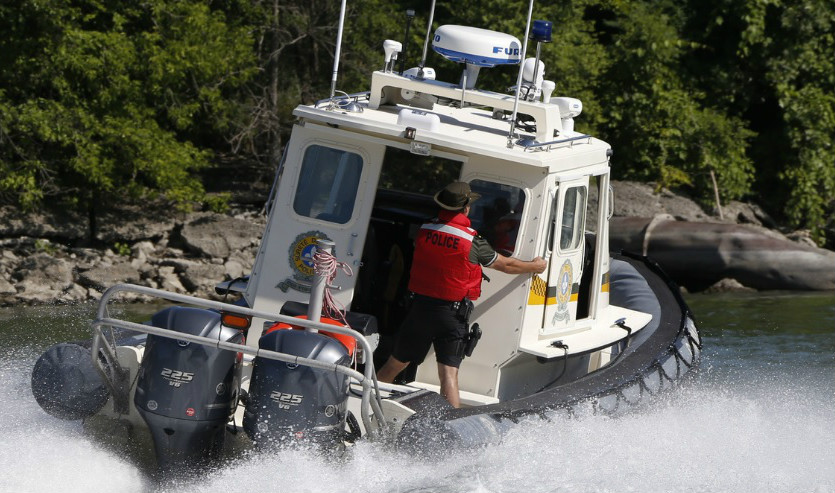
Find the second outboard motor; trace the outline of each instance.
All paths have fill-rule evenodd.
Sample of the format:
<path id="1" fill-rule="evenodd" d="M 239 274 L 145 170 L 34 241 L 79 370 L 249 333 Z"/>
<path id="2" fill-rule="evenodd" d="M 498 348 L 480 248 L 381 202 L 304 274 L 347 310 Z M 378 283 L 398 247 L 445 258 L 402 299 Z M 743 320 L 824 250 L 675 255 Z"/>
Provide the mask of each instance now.
<path id="1" fill-rule="evenodd" d="M 243 424 L 244 429 L 250 438 L 259 445 L 288 445 L 299 441 L 327 447 L 341 444 L 345 434 L 349 377 L 343 374 L 259 357 L 255 358 Z M 338 340 L 328 335 L 300 330 L 292 330 L 284 327 L 268 331 L 259 341 L 259 348 L 295 355 L 328 363 L 346 366 L 350 365 L 352 359 L 348 348 Z"/>
<path id="2" fill-rule="evenodd" d="M 234 410 L 238 397 L 240 377 L 240 359 L 237 353 L 164 337 L 149 335 L 139 375 L 134 401 L 136 408 L 149 427 L 153 438 L 157 462 L 162 471 L 176 470 L 183 467 L 205 465 L 208 460 L 219 458 L 224 442 L 226 424 Z M 170 307 L 152 316 L 152 325 L 185 333 L 233 343 L 241 343 L 243 336 L 241 331 L 221 325 L 219 313 L 203 309 L 183 307 Z"/>

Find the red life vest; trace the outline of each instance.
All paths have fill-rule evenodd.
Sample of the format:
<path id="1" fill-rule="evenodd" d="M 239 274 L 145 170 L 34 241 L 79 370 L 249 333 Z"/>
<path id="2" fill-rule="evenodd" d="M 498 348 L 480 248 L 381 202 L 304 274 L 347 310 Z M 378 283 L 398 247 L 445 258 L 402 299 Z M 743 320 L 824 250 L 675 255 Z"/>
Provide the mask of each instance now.
<path id="1" fill-rule="evenodd" d="M 438 219 L 421 226 L 415 241 L 415 250 L 410 273 L 409 290 L 417 294 L 450 301 L 459 301 L 467 297 L 473 301 L 481 295 L 481 265 L 470 262 L 469 257 L 473 239 L 477 234 L 475 230 L 469 227 L 470 223 L 469 219 L 460 213 L 441 211 Z"/>

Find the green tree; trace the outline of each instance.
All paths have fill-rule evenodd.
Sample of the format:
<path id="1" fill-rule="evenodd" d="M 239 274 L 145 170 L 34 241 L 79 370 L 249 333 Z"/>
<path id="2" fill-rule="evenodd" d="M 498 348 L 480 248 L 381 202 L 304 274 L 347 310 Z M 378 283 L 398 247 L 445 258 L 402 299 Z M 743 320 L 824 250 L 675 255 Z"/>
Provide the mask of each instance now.
<path id="1" fill-rule="evenodd" d="M 810 228 L 817 239 L 822 240 L 825 214 L 835 208 L 835 165 L 832 155 L 832 146 L 835 141 L 835 48 L 835 11 L 831 1 L 823 0 L 749 0 L 745 1 L 712 0 L 691 2 L 686 35 L 698 44 L 685 63 L 686 71 L 712 99 L 722 105 L 727 112 L 745 120 L 758 135 L 745 151 L 757 165 L 753 194 L 771 213 L 797 227 Z"/>
<path id="2" fill-rule="evenodd" d="M 294 121 L 292 110 L 297 105 L 328 97 L 340 3 L 329 0 L 182 0 L 150 0 L 139 4 L 112 0 L 23 0 L 14 6 L 0 5 L 0 198 L 32 208 L 47 201 L 70 204 L 93 211 L 115 200 L 163 197 L 182 204 L 201 198 L 204 190 L 195 173 L 232 156 L 236 163 L 260 163 L 262 173 L 272 170 Z M 832 212 L 835 199 L 835 169 L 831 155 L 835 132 L 835 69 L 833 65 L 835 14 L 830 0 L 685 0 L 576 0 L 558 3 L 538 2 L 533 18 L 554 21 L 553 41 L 541 47 L 547 78 L 556 81 L 556 94 L 581 98 L 585 106 L 576 128 L 610 141 L 615 151 L 615 177 L 657 181 L 663 186 L 685 186 L 706 205 L 713 203 L 713 175 L 723 200 L 755 196 L 768 210 L 799 226 L 810 227 L 820 239 L 825 215 Z M 381 68 L 383 39 L 403 40 L 407 7 L 417 11 L 410 29 L 406 67 L 416 66 L 420 60 L 430 1 L 368 0 L 349 3 L 337 88 L 350 93 L 367 90 L 371 71 Z M 528 3 L 505 0 L 439 1 L 433 29 L 443 24 L 463 24 L 503 31 L 523 38 Z M 516 83 L 516 66 L 481 71 L 478 87 L 501 91 Z M 430 49 L 428 60 L 443 80 L 458 80 L 462 67 L 444 60 Z"/>
<path id="3" fill-rule="evenodd" d="M 209 9 L 203 2 L 168 2 L 159 0 L 137 5 L 119 2 L 58 0 L 47 2 L 24 0 L 18 5 L 0 7 L 0 53 L 0 87 L 6 88 L 0 95 L 0 192 L 26 207 L 35 207 L 47 200 L 89 211 L 91 240 L 96 233 L 95 212 L 115 201 L 162 197 L 179 204 L 203 198 L 203 187 L 192 173 L 211 164 L 207 144 L 228 126 L 234 107 L 225 100 L 225 91 L 242 83 L 251 69 L 251 47 L 245 32 L 226 29 L 221 13 Z"/>
<path id="4" fill-rule="evenodd" d="M 328 84 L 340 4 L 330 0 L 293 1 L 287 2 L 276 0 L 240 0 L 229 4 L 230 21 L 251 33 L 253 62 L 257 75 L 251 79 L 237 101 L 240 111 L 237 118 L 232 142 L 235 153 L 261 163 L 266 168 L 270 168 L 278 162 L 283 144 L 292 127 L 293 120 L 292 111 L 299 102 L 309 103 L 324 97 Z"/>
<path id="5" fill-rule="evenodd" d="M 610 137 L 616 152 L 615 176 L 657 181 L 663 186 L 691 185 L 696 197 L 706 204 L 713 202 L 712 172 L 717 178 L 720 195 L 725 199 L 740 198 L 749 192 L 753 176 L 753 163 L 745 153 L 746 144 L 754 135 L 742 120 L 711 106 L 709 98 L 681 73 L 681 61 L 692 45 L 679 35 L 684 18 L 683 13 L 674 2 L 611 2 L 604 14 L 603 28 L 607 54 L 613 62 L 603 76 L 596 92 L 608 96 L 608 118 L 600 132 Z"/>

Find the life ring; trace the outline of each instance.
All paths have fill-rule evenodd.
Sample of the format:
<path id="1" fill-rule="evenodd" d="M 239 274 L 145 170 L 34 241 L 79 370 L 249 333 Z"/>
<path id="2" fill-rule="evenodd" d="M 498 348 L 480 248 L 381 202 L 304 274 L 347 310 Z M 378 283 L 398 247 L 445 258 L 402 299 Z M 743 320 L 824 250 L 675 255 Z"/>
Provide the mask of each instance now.
<path id="1" fill-rule="evenodd" d="M 348 351 L 349 356 L 353 357 L 356 347 L 356 339 L 347 334 L 319 330 L 319 333 L 337 340 L 345 346 Z M 265 335 L 276 330 L 288 329 L 299 330 L 305 330 L 305 326 L 283 323 L 285 322 L 277 322 L 268 328 L 264 333 Z M 323 317 L 319 319 L 321 323 L 342 327 L 345 327 L 345 324 L 333 319 Z M 309 319 L 305 314 L 294 317 L 303 320 Z"/>

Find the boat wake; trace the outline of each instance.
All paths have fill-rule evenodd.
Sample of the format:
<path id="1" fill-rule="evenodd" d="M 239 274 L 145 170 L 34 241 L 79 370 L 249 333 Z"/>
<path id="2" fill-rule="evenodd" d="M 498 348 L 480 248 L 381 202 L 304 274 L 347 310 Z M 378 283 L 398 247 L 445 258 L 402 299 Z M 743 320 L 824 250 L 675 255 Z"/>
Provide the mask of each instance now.
<path id="1" fill-rule="evenodd" d="M 121 492 L 170 491 L 213 492 L 222 490 L 320 492 L 595 492 L 626 491 L 649 492 L 796 492 L 835 493 L 835 471 L 831 466 L 835 457 L 835 420 L 831 377 L 775 380 L 746 374 L 710 375 L 710 360 L 704 361 L 707 374 L 644 409 L 615 418 L 582 412 L 572 417 L 557 414 L 549 421 L 534 419 L 513 429 L 500 445 L 417 458 L 377 444 L 359 443 L 346 457 L 324 456 L 304 450 L 279 454 L 244 454 L 194 479 L 157 483 L 143 465 L 138 465 L 86 436 L 78 423 L 55 420 L 42 411 L 31 396 L 29 377 L 39 350 L 18 347 L 0 357 L 0 398 L 3 402 L 0 459 L 0 490 L 34 492 Z"/>

